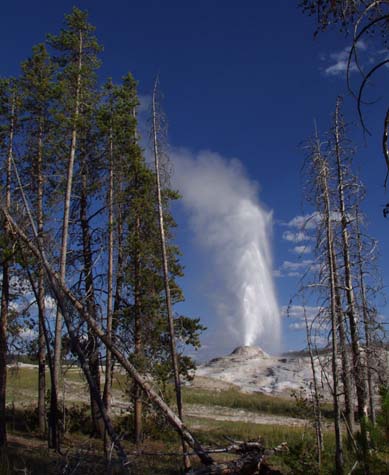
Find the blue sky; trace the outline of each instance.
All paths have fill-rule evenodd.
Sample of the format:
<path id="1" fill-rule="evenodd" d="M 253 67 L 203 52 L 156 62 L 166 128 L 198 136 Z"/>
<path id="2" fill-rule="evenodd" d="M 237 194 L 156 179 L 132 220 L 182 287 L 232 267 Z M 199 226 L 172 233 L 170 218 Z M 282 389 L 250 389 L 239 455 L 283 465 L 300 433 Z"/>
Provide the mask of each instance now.
<path id="1" fill-rule="evenodd" d="M 272 241 L 275 269 L 282 269 L 285 261 L 298 262 L 298 257 L 292 250 L 294 245 L 281 237 L 287 229 L 284 224 L 303 213 L 300 171 L 303 159 L 299 144 L 312 134 L 314 118 L 320 130 L 327 130 L 337 94 L 347 94 L 343 70 L 344 49 L 350 41 L 336 32 L 324 33 L 313 39 L 314 20 L 302 15 L 294 1 L 274 0 L 270 2 L 218 0 L 178 1 L 174 0 L 154 1 L 78 1 L 77 6 L 89 10 L 91 22 L 97 27 L 97 36 L 104 45 L 102 79 L 111 76 L 117 81 L 129 70 L 139 82 L 139 91 L 145 98 L 150 93 L 154 76 L 159 72 L 165 100 L 163 104 L 169 120 L 169 140 L 174 148 L 182 148 L 195 155 L 204 150 L 219 154 L 223 160 L 238 159 L 244 166 L 249 181 L 258 183 L 260 201 L 268 210 L 272 210 L 275 222 Z M 381 85 L 385 77 L 383 73 L 374 81 L 378 91 L 370 90 L 370 99 L 381 99 L 373 106 L 366 106 L 367 122 L 374 134 L 365 138 L 357 121 L 355 101 L 346 96 L 344 109 L 347 120 L 354 125 L 351 134 L 358 149 L 355 162 L 368 191 L 365 207 L 370 225 L 370 233 L 380 241 L 381 269 L 386 285 L 389 278 L 386 264 L 388 260 L 388 222 L 382 218 L 382 207 L 389 199 L 383 188 L 385 169 L 380 147 L 382 120 L 386 104 Z M 64 13 L 69 12 L 75 2 L 63 1 L 56 2 L 19 0 L 2 5 L 0 36 L 0 75 L 18 74 L 20 62 L 30 54 L 32 45 L 43 40 L 46 33 L 59 31 Z M 180 310 L 202 317 L 205 325 L 214 326 L 214 310 L 204 291 L 204 282 L 208 282 L 209 259 L 196 244 L 186 210 L 177 206 L 177 239 L 183 250 L 186 275 L 183 284 L 187 300 Z M 296 277 L 283 276 L 275 279 L 280 306 L 286 305 L 296 290 L 298 281 Z M 290 321 L 283 320 L 283 349 L 304 347 L 303 334 L 290 329 Z M 224 346 L 219 340 L 214 342 L 215 353 Z M 367 43 L 363 52 L 366 58 L 372 58 Z M 207 345 L 212 347 L 212 340 L 208 337 Z M 271 352 L 271 342 L 266 348 Z"/>

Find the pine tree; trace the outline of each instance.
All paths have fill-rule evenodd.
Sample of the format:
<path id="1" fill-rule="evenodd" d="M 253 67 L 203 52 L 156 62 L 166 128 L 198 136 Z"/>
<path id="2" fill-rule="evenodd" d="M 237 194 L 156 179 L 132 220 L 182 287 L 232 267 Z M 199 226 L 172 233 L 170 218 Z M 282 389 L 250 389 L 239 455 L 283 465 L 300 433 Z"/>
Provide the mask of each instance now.
<path id="1" fill-rule="evenodd" d="M 51 47 L 60 53 L 56 60 L 59 67 L 58 76 L 58 84 L 60 92 L 60 97 L 58 118 L 62 125 L 61 129 L 64 139 L 62 145 L 64 153 L 68 152 L 68 161 L 66 167 L 65 192 L 63 210 L 62 239 L 60 253 L 60 274 L 62 281 L 66 281 L 70 210 L 71 208 L 74 171 L 78 149 L 78 142 L 81 124 L 83 124 L 83 113 L 89 112 L 85 106 L 90 99 L 95 81 L 95 71 L 99 65 L 97 54 L 101 49 L 93 33 L 94 27 L 88 23 L 88 14 L 74 7 L 72 12 L 65 16 L 66 28 L 62 30 L 58 36 L 48 35 L 48 42 Z M 58 386 L 61 364 L 62 312 L 57 311 L 54 350 L 54 391 L 58 393 Z M 59 437 L 57 425 L 57 416 L 58 408 L 54 406 L 57 399 L 54 395 L 51 409 L 52 415 L 52 443 L 55 448 L 59 448 Z"/>
<path id="2" fill-rule="evenodd" d="M 0 313 L 0 447 L 6 446 L 7 442 L 6 425 L 6 399 L 7 377 L 7 340 L 10 300 L 10 290 L 11 268 L 13 253 L 13 247 L 8 223 L 6 221 L 3 228 L 1 252 L 2 278 L 2 287 Z M 0 144 L 2 155 L 2 189 L 3 199 L 7 210 L 11 211 L 11 194 L 12 164 L 14 153 L 14 145 L 17 123 L 17 114 L 18 92 L 15 82 L 11 80 L 6 80 L 0 82 L 0 126 Z"/>
<path id="3" fill-rule="evenodd" d="M 310 198 L 314 204 L 319 217 L 317 241 L 318 245 L 317 252 L 320 257 L 321 278 L 328 303 L 326 309 L 330 328 L 331 348 L 331 363 L 332 385 L 331 390 L 333 399 L 335 442 L 335 459 L 336 473 L 340 475 L 344 474 L 344 464 L 343 447 L 341 431 L 341 420 L 339 370 L 338 360 L 339 356 L 339 323 L 342 316 L 341 301 L 339 291 L 339 280 L 335 242 L 335 230 L 333 218 L 334 209 L 332 201 L 331 174 L 328 158 L 323 150 L 323 145 L 316 134 L 315 139 L 310 143 L 308 160 L 309 172 L 309 182 L 312 187 Z"/>
<path id="4" fill-rule="evenodd" d="M 52 104 L 55 97 L 55 90 L 53 82 L 54 66 L 43 44 L 40 44 L 33 48 L 33 55 L 22 64 L 22 76 L 20 80 L 22 100 L 22 107 L 25 147 L 23 159 L 23 170 L 26 176 L 25 183 L 31 183 L 30 197 L 37 226 L 38 237 L 42 244 L 44 240 L 44 225 L 46 186 L 47 180 L 45 176 L 52 162 L 52 146 L 50 142 L 54 129 L 51 113 Z M 46 383 L 45 376 L 46 348 L 50 350 L 46 326 L 45 294 L 44 281 L 44 270 L 42 265 L 38 262 L 36 279 L 31 278 L 31 284 L 34 288 L 36 282 L 36 296 L 38 312 L 38 323 L 39 330 L 38 341 L 38 415 L 40 432 L 44 434 L 46 427 L 45 402 Z M 54 368 L 50 367 L 51 375 Z"/>

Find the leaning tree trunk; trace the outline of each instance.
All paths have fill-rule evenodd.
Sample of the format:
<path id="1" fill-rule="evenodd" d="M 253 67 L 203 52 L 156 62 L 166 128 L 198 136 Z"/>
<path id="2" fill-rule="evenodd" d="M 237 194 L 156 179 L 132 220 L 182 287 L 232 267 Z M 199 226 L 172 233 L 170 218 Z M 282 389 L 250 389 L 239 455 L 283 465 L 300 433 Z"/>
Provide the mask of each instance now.
<path id="1" fill-rule="evenodd" d="M 8 320 L 8 315 L 10 299 L 10 259 L 4 251 L 4 259 L 2 265 L 2 292 L 0 308 L 0 400 L 0 448 L 7 446 L 6 417 L 6 398 L 7 376 L 7 342 Z M 15 123 L 16 98 L 14 94 L 12 98 L 9 137 L 9 141 L 7 154 L 6 169 L 5 204 L 8 211 L 11 205 L 11 174 L 13 155 Z M 9 224 L 7 220 L 4 225 L 4 232 L 6 245 L 10 245 L 9 236 Z"/>
<path id="2" fill-rule="evenodd" d="M 206 465 L 210 465 L 214 463 L 213 459 L 207 453 L 202 446 L 193 435 L 186 427 L 182 421 L 170 408 L 153 388 L 150 383 L 145 380 L 122 352 L 108 340 L 105 331 L 103 331 L 94 318 L 90 315 L 82 302 L 73 294 L 62 280 L 60 275 L 53 271 L 42 248 L 37 247 L 27 236 L 20 227 L 14 220 L 6 208 L 0 204 L 0 209 L 4 217 L 9 224 L 12 232 L 15 237 L 23 241 L 30 250 L 34 256 L 41 260 L 44 265 L 48 280 L 51 288 L 58 302 L 64 307 L 64 302 L 73 307 L 79 314 L 81 318 L 102 342 L 112 353 L 118 362 L 142 389 L 149 401 L 157 407 L 166 418 L 169 423 L 179 434 L 188 445 L 193 448 L 201 461 Z M 85 375 L 89 371 L 88 366 L 83 364 L 83 368 Z M 104 418 L 107 415 L 103 404 L 101 411 Z M 32 227 L 33 223 L 31 213 L 29 213 L 29 217 Z M 93 386 L 93 378 L 90 377 L 91 383 Z M 27 203 L 24 204 L 28 210 Z M 70 326 L 72 322 L 68 319 Z M 78 343 L 76 337 L 74 342 Z"/>
<path id="3" fill-rule="evenodd" d="M 160 173 L 160 155 L 158 135 L 160 133 L 157 112 L 157 103 L 158 79 L 156 79 L 154 86 L 152 101 L 152 114 L 153 146 L 155 165 L 157 202 L 159 223 L 160 238 L 165 294 L 166 307 L 168 318 L 170 341 L 170 348 L 173 368 L 175 388 L 178 413 L 181 420 L 183 420 L 183 412 L 182 399 L 181 384 L 176 347 L 174 325 L 171 296 L 169 281 L 169 275 L 167 251 L 164 223 L 164 219 L 162 199 Z M 190 469 L 190 462 L 189 457 L 184 456 L 184 463 L 186 471 Z M 183 439 L 182 443 L 184 455 L 186 452 L 186 445 Z"/>

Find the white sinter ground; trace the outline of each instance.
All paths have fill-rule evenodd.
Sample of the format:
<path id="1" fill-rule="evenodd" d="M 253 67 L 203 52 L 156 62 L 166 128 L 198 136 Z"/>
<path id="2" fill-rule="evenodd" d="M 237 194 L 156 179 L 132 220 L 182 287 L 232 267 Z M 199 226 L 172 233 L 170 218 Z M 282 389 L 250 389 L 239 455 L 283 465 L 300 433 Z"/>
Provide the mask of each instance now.
<path id="1" fill-rule="evenodd" d="M 309 391 L 312 375 L 309 358 L 305 356 L 282 356 L 276 357 L 268 355 L 261 348 L 253 346 L 243 346 L 235 349 L 230 355 L 214 359 L 207 363 L 198 367 L 193 385 L 210 389 L 214 387 L 222 389 L 217 383 L 225 383 L 224 388 L 229 384 L 235 385 L 245 392 L 260 392 L 268 394 L 289 396 L 294 391 L 299 391 L 301 387 Z M 319 362 L 317 358 L 315 362 L 319 379 L 321 374 Z M 325 396 L 328 390 L 324 390 Z M 323 362 L 327 361 L 324 356 Z"/>

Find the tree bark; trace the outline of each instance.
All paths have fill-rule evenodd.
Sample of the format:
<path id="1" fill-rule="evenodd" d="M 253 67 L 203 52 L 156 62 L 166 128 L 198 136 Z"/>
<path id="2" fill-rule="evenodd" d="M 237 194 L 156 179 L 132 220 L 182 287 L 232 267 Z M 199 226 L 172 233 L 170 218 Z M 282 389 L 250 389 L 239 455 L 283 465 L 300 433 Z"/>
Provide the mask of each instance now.
<path id="1" fill-rule="evenodd" d="M 67 170 L 66 188 L 64 206 L 62 230 L 62 238 L 60 256 L 60 277 L 64 283 L 66 279 L 66 271 L 68 244 L 68 236 L 71 199 L 73 179 L 73 171 L 74 167 L 77 143 L 78 125 L 80 110 L 81 82 L 81 75 L 83 63 L 83 36 L 80 30 L 79 35 L 78 68 L 77 83 L 76 87 L 75 104 L 73 115 L 73 126 L 71 136 L 71 142 L 69 160 Z M 56 450 L 60 450 L 60 444 L 58 428 L 58 395 L 59 379 L 61 367 L 62 339 L 62 317 L 61 312 L 57 310 L 55 329 L 54 350 L 54 380 L 52 386 L 51 411 L 52 435 L 52 445 Z"/>
<path id="2" fill-rule="evenodd" d="M 6 400 L 7 378 L 7 339 L 10 296 L 10 258 L 4 251 L 4 259 L 2 265 L 3 276 L 0 315 L 0 448 L 7 446 L 6 415 Z M 9 141 L 7 153 L 6 171 L 5 200 L 6 209 L 9 210 L 11 205 L 11 175 L 13 155 L 15 126 L 16 100 L 14 93 L 11 100 L 11 109 L 9 133 Z M 4 227 L 5 242 L 9 245 L 9 234 L 10 230 L 8 221 L 6 221 Z"/>
<path id="3" fill-rule="evenodd" d="M 83 156 L 81 165 L 82 169 L 81 185 L 80 208 L 80 222 L 82 233 L 82 249 L 84 264 L 85 290 L 85 299 L 89 314 L 97 321 L 97 316 L 93 275 L 92 249 L 89 223 L 87 213 L 88 206 L 87 201 L 88 188 L 87 185 L 87 175 L 86 160 Z M 98 343 L 94 334 L 89 329 L 88 333 L 87 356 L 90 372 L 94 382 L 94 389 L 90 388 L 90 397 L 93 431 L 94 435 L 97 434 L 103 438 L 104 432 L 99 406 L 96 400 L 96 392 L 101 395 L 100 375 Z"/>
<path id="4" fill-rule="evenodd" d="M 339 311 L 336 296 L 337 292 L 336 283 L 336 264 L 334 259 L 335 255 L 333 245 L 334 241 L 333 228 L 331 217 L 331 208 L 330 195 L 328 183 L 329 170 L 327 161 L 321 154 L 320 149 L 320 145 L 318 142 L 315 159 L 317 174 L 321 191 L 324 208 L 324 215 L 326 234 L 327 257 L 329 274 L 330 292 L 330 311 L 331 325 L 332 347 L 332 367 L 333 389 L 334 422 L 336 450 L 335 455 L 336 475 L 343 475 L 344 471 L 344 462 L 341 431 L 341 415 L 339 401 L 338 361 L 338 313 Z"/>
<path id="5" fill-rule="evenodd" d="M 177 407 L 180 419 L 183 420 L 182 394 L 181 389 L 181 384 L 176 347 L 174 325 L 171 296 L 169 281 L 168 259 L 167 254 L 163 209 L 160 176 L 160 155 L 158 138 L 159 128 L 157 113 L 157 105 L 158 77 L 154 84 L 152 103 L 153 145 L 155 165 L 156 181 L 156 189 L 158 212 L 163 273 L 165 293 L 166 309 L 168 317 L 169 332 L 170 338 L 170 347 L 172 362 L 174 377 Z M 184 464 L 186 471 L 191 468 L 189 457 L 184 456 Z M 183 447 L 183 452 L 187 453 L 186 445 L 183 439 L 182 443 Z"/>
<path id="6" fill-rule="evenodd" d="M 141 296 L 140 295 L 141 291 L 140 276 L 140 258 L 138 249 L 136 249 L 134 259 L 134 274 L 135 272 L 134 295 L 135 321 L 135 326 L 134 330 L 135 336 L 135 355 L 138 359 L 142 358 L 143 353 L 142 334 Z M 142 397 L 141 390 L 137 384 L 134 389 L 134 408 L 135 430 L 135 442 L 138 446 L 141 444 L 143 436 L 142 419 Z M 140 235 L 140 219 L 137 215 L 136 222 L 136 237 L 137 243 L 139 243 Z"/>
<path id="7" fill-rule="evenodd" d="M 334 254 L 333 258 L 335 271 L 334 277 L 335 281 L 337 311 L 337 315 L 339 335 L 339 346 L 342 364 L 341 371 L 341 376 L 343 387 L 345 409 L 344 411 L 344 415 L 348 428 L 347 433 L 350 442 L 354 431 L 354 414 L 352 374 L 351 370 L 346 328 L 346 324 L 342 307 L 341 295 L 339 291 L 338 272 L 336 259 Z"/>
<path id="8" fill-rule="evenodd" d="M 114 191 L 114 153 L 113 134 L 112 117 L 109 134 L 108 147 L 109 180 L 108 191 L 108 234 L 107 277 L 107 310 L 106 332 L 108 340 L 112 342 L 113 303 L 113 269 L 114 247 L 114 211 L 113 207 Z M 112 355 L 110 351 L 106 348 L 105 375 L 105 381 L 103 395 L 104 404 L 109 417 L 111 413 L 112 391 L 113 365 Z M 104 440 L 105 454 L 109 465 L 110 461 L 110 451 L 107 435 L 105 431 Z M 112 114 L 112 106 L 111 108 L 111 116 Z"/>
<path id="9" fill-rule="evenodd" d="M 356 307 L 352 274 L 352 265 L 350 255 L 350 247 L 348 227 L 348 219 L 346 209 L 344 191 L 344 175 L 342 167 L 341 154 L 340 105 L 340 99 L 338 98 L 336 106 L 334 135 L 335 143 L 335 155 L 337 167 L 339 206 L 342 234 L 345 288 L 347 304 L 347 312 L 349 323 L 353 360 L 353 366 L 357 396 L 358 410 L 358 418 L 361 429 L 365 473 L 369 473 L 368 460 L 368 447 L 366 421 L 367 413 L 367 396 L 365 364 L 361 349 L 359 331 L 359 318 Z"/>
<path id="10" fill-rule="evenodd" d="M 44 279 L 44 270 L 42 265 L 39 261 L 38 266 L 38 299 L 37 303 L 38 309 L 39 331 L 38 338 L 38 412 L 39 430 L 43 436 L 46 432 L 46 415 L 45 404 L 46 378 L 45 374 L 46 360 L 45 332 L 44 328 L 45 324 L 45 302 Z M 42 243 L 44 231 L 43 204 L 43 127 L 42 120 L 40 120 L 38 136 L 37 171 L 37 222 L 38 238 Z"/>
<path id="11" fill-rule="evenodd" d="M 363 322 L 365 337 L 365 353 L 367 376 L 369 407 L 369 414 L 371 422 L 375 425 L 376 423 L 376 411 L 374 395 L 375 396 L 373 377 L 373 361 L 371 328 L 373 323 L 369 313 L 366 291 L 365 275 L 362 256 L 363 254 L 362 241 L 359 218 L 359 211 L 357 208 L 356 215 L 356 232 L 358 259 L 358 274 L 363 318 Z"/>

